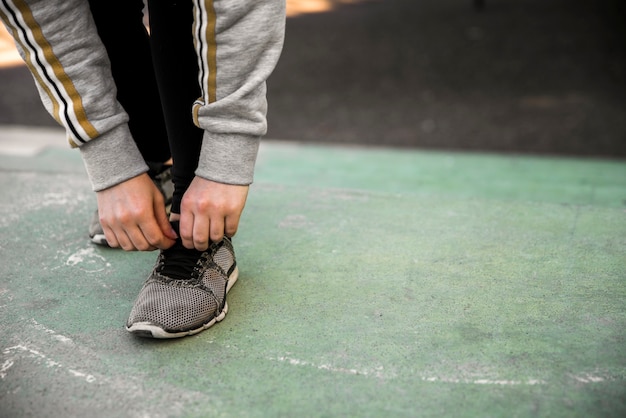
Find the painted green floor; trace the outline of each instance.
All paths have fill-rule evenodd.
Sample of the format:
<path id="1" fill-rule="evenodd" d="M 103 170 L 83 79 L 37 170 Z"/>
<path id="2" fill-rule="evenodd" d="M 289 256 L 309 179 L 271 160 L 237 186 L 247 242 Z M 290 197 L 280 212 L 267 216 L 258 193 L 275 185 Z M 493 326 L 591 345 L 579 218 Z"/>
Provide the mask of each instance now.
<path id="1" fill-rule="evenodd" d="M 166 342 L 136 339 L 122 329 L 132 303 L 157 254 L 131 253 L 95 247 L 86 239 L 86 225 L 96 204 L 76 151 L 47 145 L 46 135 L 58 137 L 58 131 L 40 133 L 44 146 L 29 148 L 27 134 L 7 135 L 0 134 L 0 397 L 0 416 L 181 417 L 527 417 L 616 417 L 626 415 L 626 162 L 353 148 L 336 148 L 264 142 L 258 162 L 257 174 L 236 242 L 241 277 L 229 295 L 230 312 L 225 321 L 195 337 Z"/>

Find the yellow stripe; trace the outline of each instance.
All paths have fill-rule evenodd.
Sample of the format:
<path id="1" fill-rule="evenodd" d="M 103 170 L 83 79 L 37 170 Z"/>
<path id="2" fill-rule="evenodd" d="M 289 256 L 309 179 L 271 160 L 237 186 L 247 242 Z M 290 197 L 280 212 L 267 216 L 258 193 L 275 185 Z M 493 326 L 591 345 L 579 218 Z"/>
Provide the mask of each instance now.
<path id="1" fill-rule="evenodd" d="M 53 70 L 55 76 L 69 96 L 71 101 L 75 116 L 82 128 L 91 140 L 98 136 L 98 132 L 88 120 L 83 106 L 82 99 L 60 62 L 54 53 L 51 46 L 45 38 L 41 29 L 28 7 L 28 5 L 21 0 L 14 0 L 14 3 L 17 7 L 30 30 L 35 40 L 44 53 L 45 59 Z"/>
<path id="2" fill-rule="evenodd" d="M 205 3 L 207 14 L 207 26 L 206 30 L 207 50 L 207 64 L 209 72 L 207 86 L 206 86 L 209 103 L 213 103 L 217 100 L 216 95 L 217 58 L 216 27 L 216 15 L 214 7 L 213 0 L 207 0 Z"/>
<path id="3" fill-rule="evenodd" d="M 199 68 L 200 74 L 205 73 L 206 85 L 204 79 L 200 80 L 200 85 L 203 95 L 195 101 L 192 107 L 192 116 L 194 124 L 199 127 L 198 113 L 202 106 L 217 101 L 217 53 L 216 30 L 216 21 L 217 19 L 213 0 L 200 0 L 193 5 L 195 9 L 194 16 L 194 22 L 192 28 L 195 49 L 199 56 L 199 64 L 204 68 Z M 204 36 L 205 40 L 200 39 L 196 31 L 206 18 L 206 28 Z M 199 47 L 199 42 L 206 43 L 206 56 L 201 56 L 202 52 Z"/>
<path id="4" fill-rule="evenodd" d="M 198 99 L 193 105 L 192 110 L 193 123 L 198 127 L 200 127 L 198 116 L 198 113 L 202 105 L 201 102 L 198 102 L 202 99 Z"/>

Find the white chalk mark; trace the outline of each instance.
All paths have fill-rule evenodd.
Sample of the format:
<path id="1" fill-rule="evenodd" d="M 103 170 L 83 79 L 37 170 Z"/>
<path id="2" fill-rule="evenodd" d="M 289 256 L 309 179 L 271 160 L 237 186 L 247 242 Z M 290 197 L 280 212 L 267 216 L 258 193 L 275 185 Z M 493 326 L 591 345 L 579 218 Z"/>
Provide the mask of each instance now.
<path id="1" fill-rule="evenodd" d="M 547 380 L 532 378 L 515 380 L 511 379 L 487 378 L 476 376 L 470 378 L 461 376 L 443 377 L 432 375 L 422 375 L 419 379 L 424 382 L 434 383 L 476 385 L 490 386 L 528 386 L 545 385 L 549 383 Z M 395 376 L 385 370 L 383 365 L 372 368 L 348 368 L 338 367 L 325 363 L 316 363 L 287 356 L 281 356 L 279 357 L 271 357 L 267 360 L 283 362 L 294 366 L 309 367 L 321 370 L 352 375 L 367 376 L 371 376 L 382 379 L 393 379 Z M 580 383 L 589 384 L 599 383 L 616 379 L 609 377 L 609 373 L 596 372 L 592 373 L 583 372 L 576 374 L 569 374 L 568 377 Z"/>
<path id="2" fill-rule="evenodd" d="M 581 383 L 598 383 L 603 382 L 608 379 L 607 378 L 587 373 L 582 373 L 584 374 L 575 375 L 571 375 L 572 378 L 577 381 Z"/>
<path id="3" fill-rule="evenodd" d="M 274 358 L 269 358 L 269 360 L 289 363 L 290 364 L 296 366 L 303 366 L 317 368 L 315 369 L 346 374 L 368 376 L 374 376 L 378 378 L 385 378 L 383 371 L 384 370 L 383 366 L 379 366 L 369 369 L 345 368 L 333 366 L 329 364 L 316 364 L 290 357 L 284 356 Z"/>
<path id="4" fill-rule="evenodd" d="M 82 378 L 89 383 L 96 381 L 96 379 L 93 375 L 71 369 L 67 369 L 59 362 L 53 360 L 39 351 L 22 344 L 21 344 L 3 349 L 3 354 L 8 355 L 13 355 L 14 357 L 6 359 L 0 371 L 0 378 L 4 380 L 6 376 L 6 371 L 14 364 L 16 359 L 15 357 L 21 353 L 26 354 L 25 358 L 34 358 L 38 362 L 44 362 L 45 366 L 49 368 L 53 367 L 62 370 L 67 370 L 72 375 L 76 377 Z"/>
<path id="5" fill-rule="evenodd" d="M 31 318 L 31 321 L 35 328 L 44 332 L 51 335 L 55 340 L 68 344 L 73 343 L 72 339 L 68 337 L 61 335 L 39 323 L 33 318 Z"/>
<path id="6" fill-rule="evenodd" d="M 6 348 L 3 351 L 4 354 L 10 354 L 17 351 L 26 352 L 30 354 L 30 357 L 35 357 L 44 359 L 47 358 L 43 354 L 36 350 L 20 344 L 18 344 L 18 345 Z"/>
<path id="7" fill-rule="evenodd" d="M 155 381 L 156 389 L 153 384 L 147 385 L 144 374 L 140 371 L 136 373 L 112 373 L 108 367 L 98 370 L 85 370 L 86 365 L 91 364 L 96 368 L 101 362 L 102 353 L 100 349 L 93 350 L 69 339 L 57 338 L 61 335 L 32 319 L 25 326 L 39 332 L 33 339 L 39 337 L 43 348 L 36 348 L 33 344 L 20 341 L 19 335 L 5 336 L 7 341 L 19 341 L 19 344 L 4 349 L 0 345 L 0 370 L 4 369 L 0 382 L 0 387 L 7 379 L 14 378 L 21 386 L 25 381 L 23 373 L 35 379 L 50 379 L 50 370 L 57 374 L 64 374 L 66 380 L 77 380 L 80 384 L 97 386 L 102 392 L 94 393 L 95 399 L 101 396 L 121 398 L 128 409 L 125 414 L 129 416 L 144 417 L 179 416 L 185 405 L 206 402 L 206 393 L 177 387 L 167 382 Z M 40 368 L 53 364 L 56 369 L 47 369 L 44 374 L 35 368 L 17 370 L 17 364 L 30 362 Z M 222 410 L 221 401 L 217 398 L 212 402 L 216 410 Z M 155 398 L 152 393 L 166 394 Z M 147 399 L 151 399 L 149 403 L 143 402 Z M 51 355 L 43 354 L 44 350 Z"/>
<path id="8" fill-rule="evenodd" d="M 420 379 L 423 381 L 435 383 L 443 383 L 464 384 L 487 385 L 515 386 L 522 385 L 532 386 L 533 385 L 542 385 L 548 383 L 539 379 L 517 380 L 495 379 L 473 379 L 451 378 L 442 378 L 431 376 L 425 376 Z"/>
<path id="9" fill-rule="evenodd" d="M 64 264 L 71 267 L 80 265 L 80 267 L 85 271 L 91 273 L 100 272 L 105 270 L 105 268 L 112 266 L 103 256 L 97 253 L 95 247 L 89 247 L 80 249 L 69 256 Z"/>
<path id="10" fill-rule="evenodd" d="M 85 259 L 95 258 L 100 260 L 106 262 L 105 258 L 99 254 L 96 253 L 94 247 L 89 247 L 81 249 L 69 256 L 66 262 L 66 265 L 74 266 L 80 263 L 85 262 Z"/>
<path id="11" fill-rule="evenodd" d="M 71 369 L 68 369 L 69 372 L 73 375 L 80 378 L 84 378 L 88 383 L 91 383 L 95 381 L 97 379 L 92 375 L 88 374 Z"/>
<path id="12" fill-rule="evenodd" d="M 7 359 L 0 367 L 0 379 L 2 379 L 3 380 L 6 376 L 6 372 L 14 365 L 14 361 L 10 359 Z"/>
<path id="13" fill-rule="evenodd" d="M 20 357 L 25 358 L 34 358 L 36 363 L 43 364 L 49 368 L 54 367 L 60 370 L 66 371 L 73 376 L 84 380 L 88 383 L 91 383 L 102 380 L 102 376 L 98 378 L 92 374 L 81 371 L 74 368 L 67 367 L 60 362 L 56 361 L 39 351 L 24 344 L 19 344 L 14 346 L 6 348 L 2 351 L 6 355 L 12 355 L 12 357 L 5 361 L 5 364 L 11 363 L 6 368 L 7 370 L 14 364 L 16 359 Z M 32 317 L 30 321 L 33 328 L 42 332 L 48 335 L 55 341 L 59 342 L 64 345 L 63 352 L 67 349 L 67 344 L 78 348 L 72 339 L 62 335 L 38 322 Z M 6 376 L 6 373 L 2 373 L 0 376 L 3 380 Z M 18 356 L 21 352 L 22 356 Z"/>
<path id="14" fill-rule="evenodd" d="M 69 338 L 62 335 L 57 335 L 59 334 L 55 335 L 54 334 L 53 338 L 63 343 L 72 343 L 73 341 Z"/>

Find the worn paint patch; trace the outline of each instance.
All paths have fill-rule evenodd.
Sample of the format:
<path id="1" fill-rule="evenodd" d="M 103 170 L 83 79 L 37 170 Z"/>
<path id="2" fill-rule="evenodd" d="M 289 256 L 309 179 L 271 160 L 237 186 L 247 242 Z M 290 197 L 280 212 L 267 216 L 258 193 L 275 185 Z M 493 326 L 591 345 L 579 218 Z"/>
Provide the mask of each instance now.
<path id="1" fill-rule="evenodd" d="M 111 265 L 103 256 L 97 253 L 94 247 L 86 247 L 78 250 L 70 255 L 66 260 L 65 265 L 70 266 L 74 266 L 81 265 L 81 267 L 85 268 L 92 272 L 102 271 L 106 267 L 110 267 Z"/>
<path id="2" fill-rule="evenodd" d="M 280 221 L 279 226 L 280 228 L 303 229 L 313 225 L 307 218 L 306 215 L 296 214 L 286 216 L 283 220 Z"/>

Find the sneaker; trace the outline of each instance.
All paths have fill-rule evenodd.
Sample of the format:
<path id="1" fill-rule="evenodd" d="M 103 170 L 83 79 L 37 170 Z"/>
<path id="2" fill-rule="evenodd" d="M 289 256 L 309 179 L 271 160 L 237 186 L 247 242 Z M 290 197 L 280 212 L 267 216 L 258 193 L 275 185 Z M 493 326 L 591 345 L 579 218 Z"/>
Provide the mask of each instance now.
<path id="1" fill-rule="evenodd" d="M 150 169 L 148 173 L 156 186 L 163 195 L 165 200 L 166 210 L 168 214 L 171 206 L 174 189 L 171 174 L 171 165 L 148 163 Z M 89 225 L 89 236 L 92 242 L 97 245 L 108 246 L 103 229 L 100 223 L 98 210 L 96 208 Z"/>
<path id="2" fill-rule="evenodd" d="M 198 333 L 223 320 L 228 310 L 226 299 L 227 294 L 238 278 L 238 271 L 231 239 L 225 238 L 221 241 L 213 244 L 204 252 L 185 248 L 179 238 L 174 246 L 160 253 L 153 271 L 144 284 L 132 308 L 126 327 L 128 331 L 140 337 L 161 338 L 178 338 Z"/>

